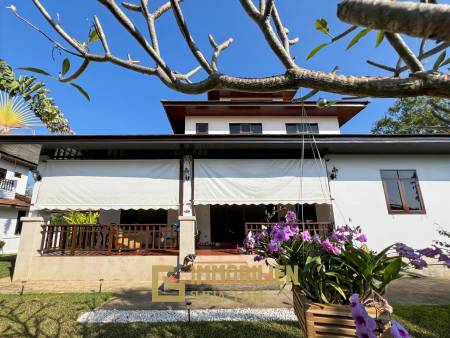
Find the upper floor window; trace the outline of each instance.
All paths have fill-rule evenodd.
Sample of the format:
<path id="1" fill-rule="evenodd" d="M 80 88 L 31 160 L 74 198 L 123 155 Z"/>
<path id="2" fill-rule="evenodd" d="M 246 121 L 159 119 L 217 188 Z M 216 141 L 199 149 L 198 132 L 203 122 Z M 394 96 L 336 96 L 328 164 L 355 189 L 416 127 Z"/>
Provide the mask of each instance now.
<path id="1" fill-rule="evenodd" d="M 422 196 L 420 190 L 417 174 L 415 170 L 381 170 L 381 175 L 388 209 L 390 214 L 415 213 L 425 213 L 425 209 Z"/>
<path id="2" fill-rule="evenodd" d="M 7 170 L 2 168 L 0 168 L 0 179 L 4 179 L 6 178 Z"/>
<path id="3" fill-rule="evenodd" d="M 14 175 L 15 178 L 21 178 L 22 176 L 22 174 L 18 172 L 15 172 Z"/>
<path id="4" fill-rule="evenodd" d="M 196 134 L 208 134 L 209 129 L 208 124 L 209 123 L 196 123 Z"/>
<path id="5" fill-rule="evenodd" d="M 229 124 L 230 130 L 230 134 L 262 134 L 262 124 L 260 123 L 231 123 Z"/>
<path id="6" fill-rule="evenodd" d="M 286 123 L 286 130 L 287 134 L 302 134 L 306 133 L 313 134 L 318 134 L 319 132 L 318 124 L 316 123 Z"/>

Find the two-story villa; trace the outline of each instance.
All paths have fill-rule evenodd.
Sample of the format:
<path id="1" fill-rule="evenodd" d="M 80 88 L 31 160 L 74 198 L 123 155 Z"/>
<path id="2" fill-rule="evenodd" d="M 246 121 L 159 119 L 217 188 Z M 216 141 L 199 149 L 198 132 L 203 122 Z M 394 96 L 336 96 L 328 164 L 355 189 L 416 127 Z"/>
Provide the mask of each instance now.
<path id="1" fill-rule="evenodd" d="M 3 151 L 4 146 L 0 145 L 0 241 L 6 242 L 0 252 L 5 253 L 17 253 L 22 225 L 20 218 L 26 216 L 30 205 L 30 198 L 25 196 L 29 170 L 35 166 L 19 158 L 20 154 L 12 155 Z"/>
<path id="2" fill-rule="evenodd" d="M 293 91 L 255 95 L 222 90 L 210 92 L 206 101 L 161 101 L 175 134 L 169 135 L 9 136 L 0 138 L 0 143 L 40 148 L 24 160 L 37 164 L 36 181 L 32 199 L 31 218 L 25 218 L 14 279 L 19 280 L 94 280 L 103 279 L 150 280 L 152 264 L 178 266 L 188 254 L 207 255 L 240 254 L 238 248 L 248 231 L 256 231 L 282 218 L 288 209 L 297 211 L 299 225 L 319 234 L 327 233 L 333 226 L 345 224 L 361 225 L 369 238 L 369 245 L 376 250 L 400 241 L 415 247 L 429 246 L 436 237 L 438 227 L 450 227 L 448 194 L 450 190 L 450 135 L 346 135 L 340 133 L 340 128 L 367 106 L 368 102 L 346 101 L 323 106 L 322 102 L 295 102 Z M 73 210 L 100 210 L 99 224 L 87 225 L 51 224 L 49 215 Z"/>

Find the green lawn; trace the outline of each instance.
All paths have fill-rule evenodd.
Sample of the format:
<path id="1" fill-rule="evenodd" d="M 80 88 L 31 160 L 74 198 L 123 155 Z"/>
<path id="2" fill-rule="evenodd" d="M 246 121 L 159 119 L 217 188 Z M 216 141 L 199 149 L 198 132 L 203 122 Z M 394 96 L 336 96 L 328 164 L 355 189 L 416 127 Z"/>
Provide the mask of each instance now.
<path id="1" fill-rule="evenodd" d="M 12 268 L 13 268 L 16 257 L 16 255 L 10 255 L 4 254 L 6 255 L 0 255 L 0 278 L 9 277 L 11 276 L 12 272 Z"/>
<path id="2" fill-rule="evenodd" d="M 0 337 L 116 337 L 120 338 L 133 337 L 141 338 L 146 337 L 213 337 L 217 338 L 228 337 L 246 337 L 250 338 L 263 337 L 303 337 L 295 322 L 286 323 L 282 322 L 273 323 L 257 322 L 221 322 L 145 324 L 141 323 L 127 324 L 96 324 L 84 325 L 76 323 L 76 319 L 81 313 L 94 309 L 113 295 L 105 294 L 91 293 L 93 294 L 26 294 L 22 296 L 7 294 L 0 295 Z M 443 306 L 395 307 L 396 319 L 403 323 L 410 331 L 413 337 L 446 337 L 450 331 L 450 306 Z"/>

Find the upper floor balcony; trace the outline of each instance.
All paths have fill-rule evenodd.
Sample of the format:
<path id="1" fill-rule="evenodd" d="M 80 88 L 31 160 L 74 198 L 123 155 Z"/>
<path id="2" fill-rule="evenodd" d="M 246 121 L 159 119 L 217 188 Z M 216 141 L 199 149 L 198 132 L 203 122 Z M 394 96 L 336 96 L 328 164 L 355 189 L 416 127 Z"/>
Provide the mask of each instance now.
<path id="1" fill-rule="evenodd" d="M 16 190 L 17 184 L 17 180 L 13 180 L 4 178 L 0 178 L 0 198 L 7 199 L 14 199 L 15 197 Z"/>

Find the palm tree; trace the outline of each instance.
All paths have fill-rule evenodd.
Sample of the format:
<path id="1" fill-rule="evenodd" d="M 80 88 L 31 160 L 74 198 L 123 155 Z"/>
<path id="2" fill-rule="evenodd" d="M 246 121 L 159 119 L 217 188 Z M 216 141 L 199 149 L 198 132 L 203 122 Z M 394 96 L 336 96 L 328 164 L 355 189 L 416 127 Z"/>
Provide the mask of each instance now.
<path id="1" fill-rule="evenodd" d="M 50 132 L 64 134 L 73 134 L 68 122 L 59 108 L 54 104 L 54 100 L 47 95 L 49 91 L 45 88 L 45 84 L 37 81 L 36 77 L 32 76 L 20 76 L 17 78 L 9 65 L 4 61 L 0 59 L 0 91 L 1 95 L 0 102 L 0 134 L 8 134 L 12 129 L 27 128 L 39 125 L 45 125 Z M 36 124 L 40 120 L 43 124 Z"/>
<path id="2" fill-rule="evenodd" d="M 0 134 L 9 134 L 11 130 L 16 129 L 22 129 L 29 128 L 35 126 L 41 126 L 38 120 L 25 102 L 22 97 L 18 96 L 12 97 L 8 93 L 4 91 L 0 91 Z"/>

